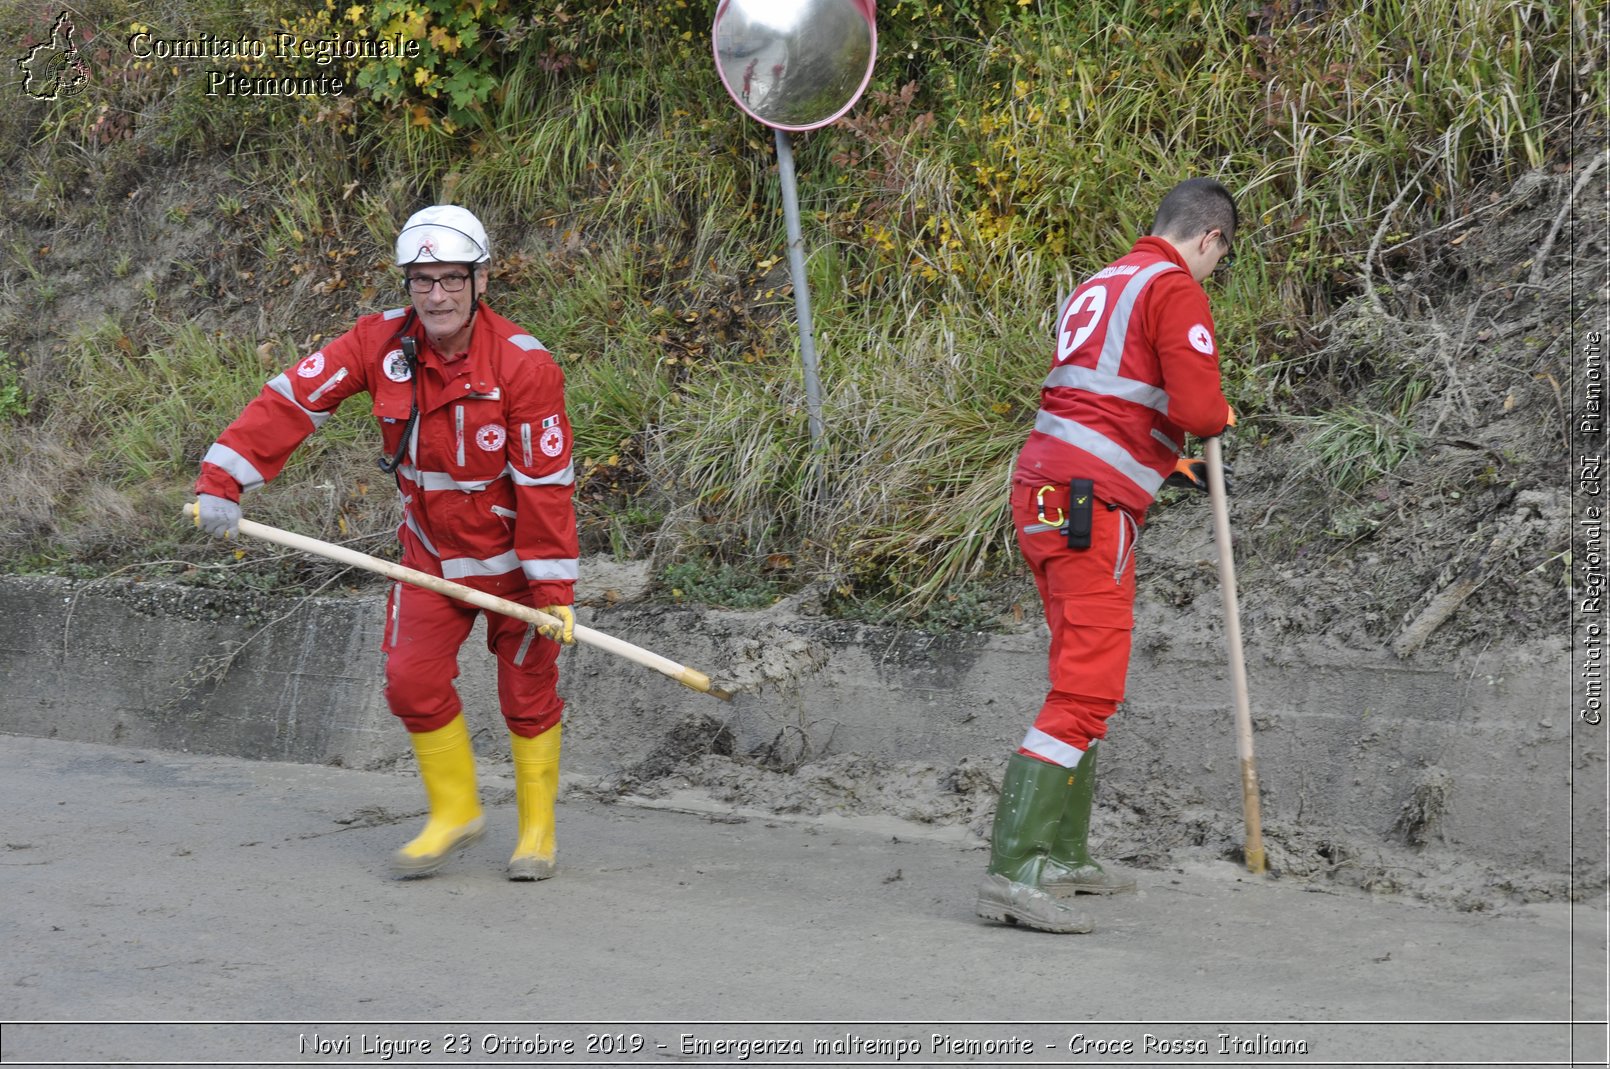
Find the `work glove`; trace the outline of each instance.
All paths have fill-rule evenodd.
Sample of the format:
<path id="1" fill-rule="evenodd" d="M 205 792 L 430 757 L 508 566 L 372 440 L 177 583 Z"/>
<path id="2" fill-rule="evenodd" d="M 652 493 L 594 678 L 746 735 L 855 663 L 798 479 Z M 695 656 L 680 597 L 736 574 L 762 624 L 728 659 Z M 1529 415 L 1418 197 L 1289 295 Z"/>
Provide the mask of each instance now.
<path id="1" fill-rule="evenodd" d="M 198 497 L 195 515 L 195 526 L 216 538 L 231 538 L 239 533 L 239 524 L 242 516 L 240 504 L 218 496 L 202 493 Z"/>
<path id="2" fill-rule="evenodd" d="M 1176 462 L 1175 470 L 1165 478 L 1164 485 L 1178 488 L 1193 489 L 1206 493 L 1209 489 L 1207 478 L 1207 464 L 1203 459 L 1183 458 Z M 1234 488 L 1231 478 L 1232 468 L 1226 463 L 1223 467 L 1225 490 L 1227 494 Z"/>
<path id="3" fill-rule="evenodd" d="M 562 623 L 555 625 L 538 625 L 538 633 L 551 640 L 569 645 L 574 642 L 575 617 L 571 605 L 553 605 L 538 608 L 541 612 L 558 619 Z"/>

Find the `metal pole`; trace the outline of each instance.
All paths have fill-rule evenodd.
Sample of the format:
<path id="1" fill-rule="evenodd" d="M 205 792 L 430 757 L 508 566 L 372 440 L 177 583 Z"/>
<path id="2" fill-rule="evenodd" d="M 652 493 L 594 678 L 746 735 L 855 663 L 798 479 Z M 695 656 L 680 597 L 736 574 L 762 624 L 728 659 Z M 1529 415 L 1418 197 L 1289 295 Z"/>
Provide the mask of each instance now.
<path id="1" fill-rule="evenodd" d="M 806 274 L 794 163 L 789 133 L 781 129 L 774 129 L 783 197 L 788 244 L 788 254 L 795 298 L 810 433 L 813 450 L 821 450 L 824 429 L 817 354 L 815 350 L 808 284 Z"/>

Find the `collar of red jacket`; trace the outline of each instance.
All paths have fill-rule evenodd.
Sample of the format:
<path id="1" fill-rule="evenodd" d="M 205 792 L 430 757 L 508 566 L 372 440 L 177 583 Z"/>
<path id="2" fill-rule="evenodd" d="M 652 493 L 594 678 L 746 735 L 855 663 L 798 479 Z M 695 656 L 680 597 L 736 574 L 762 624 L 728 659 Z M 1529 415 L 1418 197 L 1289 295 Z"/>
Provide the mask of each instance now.
<path id="1" fill-rule="evenodd" d="M 1159 255 L 1189 272 L 1189 267 L 1180 252 L 1169 242 L 1165 239 L 1153 236 L 1146 236 L 1139 239 L 1131 250 L 1131 254 L 1144 252 Z"/>
<path id="2" fill-rule="evenodd" d="M 500 340 L 498 327 L 502 321 L 484 301 L 478 301 L 475 317 L 472 323 L 469 348 L 463 357 L 450 361 L 444 359 L 429 342 L 422 325 L 416 323 L 411 332 L 419 339 L 421 348 L 421 363 L 433 371 L 435 377 L 447 387 L 439 395 L 424 399 L 421 408 L 429 410 L 469 393 L 490 393 L 495 386 L 494 357 Z"/>

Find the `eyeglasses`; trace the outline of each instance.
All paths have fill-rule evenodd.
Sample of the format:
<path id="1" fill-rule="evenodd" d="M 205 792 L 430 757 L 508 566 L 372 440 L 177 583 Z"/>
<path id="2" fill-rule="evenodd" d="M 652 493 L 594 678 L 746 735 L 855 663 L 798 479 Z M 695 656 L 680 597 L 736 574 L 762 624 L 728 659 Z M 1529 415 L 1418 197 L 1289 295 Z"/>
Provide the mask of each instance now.
<path id="1" fill-rule="evenodd" d="M 428 294 L 438 284 L 445 293 L 456 293 L 462 291 L 466 282 L 470 279 L 471 274 L 448 274 L 434 278 L 418 275 L 408 276 L 406 280 L 408 288 L 412 293 L 420 295 Z"/>
<path id="2" fill-rule="evenodd" d="M 1218 234 L 1219 240 L 1223 242 L 1225 250 L 1215 265 L 1214 273 L 1221 273 L 1230 271 L 1234 266 L 1235 258 L 1230 241 L 1221 230 Z"/>

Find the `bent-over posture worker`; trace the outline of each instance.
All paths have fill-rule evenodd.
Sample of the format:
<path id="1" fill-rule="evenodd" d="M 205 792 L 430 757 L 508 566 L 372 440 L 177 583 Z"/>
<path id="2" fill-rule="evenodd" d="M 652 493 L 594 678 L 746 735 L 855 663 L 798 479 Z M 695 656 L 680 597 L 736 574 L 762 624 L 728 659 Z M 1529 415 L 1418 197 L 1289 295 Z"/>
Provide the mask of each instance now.
<path id="1" fill-rule="evenodd" d="M 348 331 L 272 380 L 207 450 L 196 485 L 198 525 L 219 538 L 238 533 L 241 494 L 277 477 L 294 449 L 348 397 L 366 392 L 382 431 L 382 469 L 394 475 L 402 497 L 401 564 L 543 610 L 563 625 L 536 629 L 504 615 L 486 611 L 487 643 L 497 662 L 497 691 L 512 743 L 520 834 L 506 873 L 511 880 L 539 880 L 555 872 L 554 808 L 557 790 L 563 701 L 556 692 L 558 644 L 573 641 L 573 593 L 578 557 L 571 444 L 562 373 L 543 344 L 485 304 L 491 249 L 482 223 L 462 206 L 436 205 L 413 214 L 396 238 L 396 261 L 411 297 L 411 306 L 364 316 Z M 435 872 L 454 850 L 478 838 L 484 827 L 470 737 L 455 686 L 459 652 L 481 610 L 432 591 L 399 583 L 389 593 L 383 639 L 387 704 L 408 730 L 430 806 L 425 828 L 393 856 L 393 872 L 402 878 Z"/>
<path id="2" fill-rule="evenodd" d="M 1207 489 L 1204 462 L 1182 459 L 1186 432 L 1204 438 L 1219 435 L 1234 418 L 1222 392 L 1214 326 L 1202 282 L 1228 257 L 1238 224 L 1231 194 L 1217 181 L 1193 178 L 1175 187 L 1161 202 L 1149 235 L 1077 288 L 1057 316 L 1056 348 L 1036 421 L 1013 472 L 1011 504 L 1018 543 L 1035 577 L 1051 634 L 1048 697 L 1006 769 L 992 832 L 991 858 L 975 907 L 981 917 L 1053 932 L 1089 932 L 1094 924 L 1059 896 L 1132 891 L 1134 881 L 1106 871 L 1087 852 L 1099 741 L 1124 694 L 1133 624 L 1135 542 L 1155 493 L 1165 483 Z"/>

